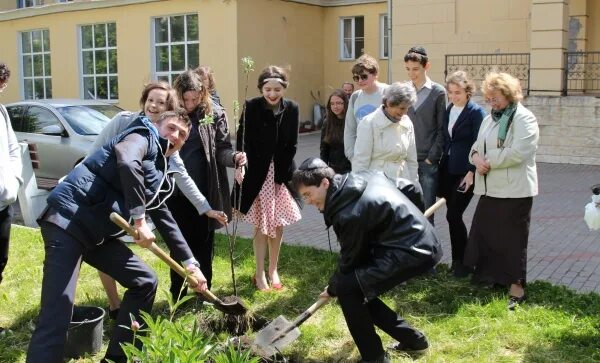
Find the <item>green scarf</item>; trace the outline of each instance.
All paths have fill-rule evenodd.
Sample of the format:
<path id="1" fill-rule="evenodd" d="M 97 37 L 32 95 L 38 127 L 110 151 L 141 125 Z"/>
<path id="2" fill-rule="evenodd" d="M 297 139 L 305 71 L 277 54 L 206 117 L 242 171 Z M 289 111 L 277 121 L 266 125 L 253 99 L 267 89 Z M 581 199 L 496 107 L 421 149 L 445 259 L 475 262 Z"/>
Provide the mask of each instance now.
<path id="1" fill-rule="evenodd" d="M 517 107 L 517 104 L 513 103 L 501 110 L 492 110 L 491 114 L 493 121 L 499 123 L 498 140 L 498 147 L 502 147 L 507 135 L 508 129 L 512 121 L 512 119 Z"/>

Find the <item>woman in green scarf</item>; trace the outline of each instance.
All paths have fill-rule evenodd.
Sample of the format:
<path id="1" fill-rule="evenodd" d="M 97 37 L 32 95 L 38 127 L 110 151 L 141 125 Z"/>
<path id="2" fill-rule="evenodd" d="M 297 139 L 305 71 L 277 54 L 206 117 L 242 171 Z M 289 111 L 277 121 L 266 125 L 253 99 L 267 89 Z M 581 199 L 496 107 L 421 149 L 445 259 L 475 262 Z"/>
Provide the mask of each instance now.
<path id="1" fill-rule="evenodd" d="M 529 227 L 533 196 L 537 195 L 538 188 L 535 158 L 539 136 L 539 130 L 536 117 L 520 103 L 523 97 L 519 80 L 509 74 L 492 72 L 488 74 L 482 84 L 482 91 L 487 103 L 491 106 L 491 114 L 483 120 L 477 139 L 471 150 L 469 160 L 476 168 L 475 186 L 474 194 L 480 195 L 471 228 L 464 263 L 475 268 L 474 281 L 486 284 L 499 284 L 509 288 L 509 298 L 508 307 L 511 311 L 525 300 L 526 268 Z"/>

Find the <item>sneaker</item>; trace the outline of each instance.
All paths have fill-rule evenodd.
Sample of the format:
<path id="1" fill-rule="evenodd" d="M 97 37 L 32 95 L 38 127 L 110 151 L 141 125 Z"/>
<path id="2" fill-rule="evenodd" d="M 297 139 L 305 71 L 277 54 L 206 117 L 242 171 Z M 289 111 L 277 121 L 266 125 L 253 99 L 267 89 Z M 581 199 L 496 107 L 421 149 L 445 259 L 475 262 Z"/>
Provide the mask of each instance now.
<path id="1" fill-rule="evenodd" d="M 383 352 L 385 353 L 379 358 L 375 360 L 366 360 L 362 359 L 357 362 L 359 363 L 391 363 L 390 357 L 389 356 L 387 352 Z"/>
<path id="2" fill-rule="evenodd" d="M 512 310 L 511 311 L 515 310 L 517 306 L 521 305 L 526 299 L 526 295 L 524 293 L 524 295 L 520 297 L 512 296 L 509 297 L 508 306 L 508 310 Z"/>

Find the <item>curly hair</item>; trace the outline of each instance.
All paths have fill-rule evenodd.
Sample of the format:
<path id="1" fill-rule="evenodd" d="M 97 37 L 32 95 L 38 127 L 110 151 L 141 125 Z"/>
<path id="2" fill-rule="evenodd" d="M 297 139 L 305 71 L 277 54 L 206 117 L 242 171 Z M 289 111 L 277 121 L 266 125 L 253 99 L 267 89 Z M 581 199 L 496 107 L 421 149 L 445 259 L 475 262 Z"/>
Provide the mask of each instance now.
<path id="1" fill-rule="evenodd" d="M 486 76 L 481 86 L 482 93 L 486 97 L 495 90 L 500 91 L 503 96 L 511 103 L 520 102 L 523 98 L 522 90 L 519 79 L 507 73 L 490 72 Z"/>
<path id="2" fill-rule="evenodd" d="M 448 87 L 451 83 L 465 90 L 466 94 L 467 94 L 467 98 L 471 98 L 476 89 L 475 83 L 474 82 L 465 71 L 460 70 L 452 73 L 446 79 L 446 87 Z"/>
<path id="3" fill-rule="evenodd" d="M 9 68 L 8 67 L 5 63 L 0 63 L 0 83 L 4 83 L 8 82 L 11 73 Z"/>
<path id="4" fill-rule="evenodd" d="M 356 62 L 353 66 L 351 70 L 352 74 L 359 74 L 364 71 L 377 76 L 379 70 L 379 66 L 376 59 L 370 55 L 365 53 L 358 58 Z"/>
<path id="5" fill-rule="evenodd" d="M 195 69 L 195 71 L 201 78 L 202 80 L 202 77 L 206 77 L 208 81 L 208 91 L 210 92 L 214 91 L 216 87 L 214 79 L 214 73 L 211 67 L 203 65 Z"/>
<path id="6" fill-rule="evenodd" d="M 203 109 L 205 114 L 208 115 L 212 114 L 212 102 L 210 98 L 209 90 L 207 88 L 203 87 L 201 79 L 197 72 L 192 70 L 187 70 L 178 76 L 174 82 L 172 87 L 176 90 L 181 102 L 184 98 L 183 95 L 189 91 L 196 91 L 200 93 L 200 101 L 199 105 Z"/>
<path id="7" fill-rule="evenodd" d="M 168 83 L 161 81 L 152 81 L 146 84 L 145 83 L 140 99 L 140 105 L 143 111 L 146 102 L 148 98 L 151 91 L 156 89 L 163 90 L 167 92 L 167 104 L 166 111 L 172 111 L 179 107 L 179 100 L 174 90 Z"/>

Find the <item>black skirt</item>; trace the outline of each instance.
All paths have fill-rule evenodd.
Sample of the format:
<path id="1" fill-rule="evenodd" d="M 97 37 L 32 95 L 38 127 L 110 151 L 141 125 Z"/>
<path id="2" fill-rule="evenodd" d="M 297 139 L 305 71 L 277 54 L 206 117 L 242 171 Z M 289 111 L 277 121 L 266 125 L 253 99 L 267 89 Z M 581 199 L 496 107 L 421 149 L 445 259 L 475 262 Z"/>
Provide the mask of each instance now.
<path id="1" fill-rule="evenodd" d="M 528 238 L 532 203 L 533 197 L 519 198 L 495 198 L 487 196 L 481 196 L 477 205 L 473 220 L 465 253 L 464 264 L 475 268 L 473 279 L 477 282 L 501 284 L 507 286 L 518 283 L 525 287 Z"/>

